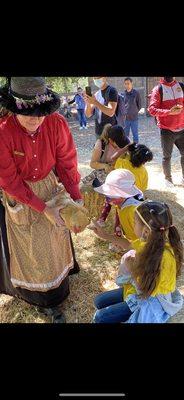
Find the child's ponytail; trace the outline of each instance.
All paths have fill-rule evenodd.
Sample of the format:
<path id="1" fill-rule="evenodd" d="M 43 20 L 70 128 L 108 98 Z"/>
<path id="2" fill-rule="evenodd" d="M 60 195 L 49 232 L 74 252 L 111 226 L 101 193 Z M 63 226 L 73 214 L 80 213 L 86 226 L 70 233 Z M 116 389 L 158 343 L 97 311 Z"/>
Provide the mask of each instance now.
<path id="1" fill-rule="evenodd" d="M 180 275 L 183 261 L 183 248 L 181 240 L 179 233 L 177 229 L 174 225 L 171 225 L 169 228 L 168 238 L 172 248 L 173 248 L 174 253 L 176 260 L 177 272 L 177 276 Z"/>
<path id="2" fill-rule="evenodd" d="M 138 284 L 138 286 L 141 292 L 141 296 L 145 298 L 151 295 L 156 286 L 160 271 L 162 258 L 166 243 L 169 241 L 171 247 L 173 251 L 176 262 L 176 272 L 178 276 L 180 274 L 183 261 L 183 248 L 179 233 L 176 227 L 173 225 L 171 212 L 167 204 L 156 201 L 145 201 L 136 208 L 136 213 L 139 218 L 139 222 L 143 224 L 151 230 L 146 240 L 146 243 L 142 252 L 136 257 L 132 272 L 132 276 Z"/>
<path id="3" fill-rule="evenodd" d="M 128 150 L 130 154 L 130 161 L 134 167 L 139 167 L 147 162 L 152 160 L 153 158 L 153 154 L 151 150 L 146 146 L 141 144 L 133 143 L 129 145 Z"/>

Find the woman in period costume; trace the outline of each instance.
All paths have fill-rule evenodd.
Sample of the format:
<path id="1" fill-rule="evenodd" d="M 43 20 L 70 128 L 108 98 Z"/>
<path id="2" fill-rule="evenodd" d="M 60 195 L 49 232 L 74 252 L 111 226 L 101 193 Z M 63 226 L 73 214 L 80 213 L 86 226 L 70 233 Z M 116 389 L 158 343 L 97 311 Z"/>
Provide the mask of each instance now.
<path id="1" fill-rule="evenodd" d="M 38 307 L 52 317 L 53 322 L 65 322 L 60 306 L 62 302 L 69 294 L 69 274 L 79 272 L 79 267 L 76 261 L 70 233 L 60 215 L 61 204 L 58 208 L 58 198 L 64 194 L 76 202 L 81 202 L 81 196 L 79 188 L 80 175 L 77 169 L 77 155 L 73 139 L 66 121 L 56 110 L 60 108 L 60 100 L 58 95 L 47 88 L 43 77 L 12 77 L 0 91 L 0 106 L 2 113 L 0 120 L 0 186 L 2 193 L 0 204 L 0 292 L 23 299 L 29 303 Z M 57 196 L 57 206 L 53 206 L 52 199 Z M 75 225 L 72 231 L 77 232 Z"/>

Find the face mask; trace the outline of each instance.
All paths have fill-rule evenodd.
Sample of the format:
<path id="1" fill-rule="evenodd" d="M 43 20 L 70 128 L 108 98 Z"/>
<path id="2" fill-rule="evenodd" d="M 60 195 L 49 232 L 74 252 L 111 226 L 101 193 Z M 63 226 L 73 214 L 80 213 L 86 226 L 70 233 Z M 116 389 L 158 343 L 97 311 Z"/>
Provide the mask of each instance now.
<path id="1" fill-rule="evenodd" d="M 164 80 L 169 83 L 171 83 L 173 81 L 173 77 L 164 77 Z"/>
<path id="2" fill-rule="evenodd" d="M 97 87 L 101 88 L 104 84 L 104 83 L 103 79 L 94 79 L 94 82 Z"/>

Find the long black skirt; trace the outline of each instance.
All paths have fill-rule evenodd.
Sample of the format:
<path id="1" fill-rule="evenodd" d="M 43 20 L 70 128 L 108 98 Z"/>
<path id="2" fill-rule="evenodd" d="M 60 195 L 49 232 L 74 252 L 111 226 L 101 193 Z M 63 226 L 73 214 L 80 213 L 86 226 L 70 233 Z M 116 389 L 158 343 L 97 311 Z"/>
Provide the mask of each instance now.
<path id="1" fill-rule="evenodd" d="M 5 294 L 22 299 L 30 304 L 35 305 L 41 307 L 54 307 L 62 303 L 70 293 L 69 288 L 69 277 L 67 276 L 62 282 L 58 288 L 50 290 L 46 292 L 32 291 L 25 289 L 14 287 L 11 282 L 10 275 L 10 267 L 9 269 L 10 262 L 10 258 L 8 244 L 6 227 L 5 218 L 5 210 L 0 200 L 0 293 Z M 69 275 L 74 274 L 79 272 L 79 266 L 75 258 L 75 254 L 71 236 L 70 237 L 72 250 L 74 262 L 74 267 L 70 270 Z"/>

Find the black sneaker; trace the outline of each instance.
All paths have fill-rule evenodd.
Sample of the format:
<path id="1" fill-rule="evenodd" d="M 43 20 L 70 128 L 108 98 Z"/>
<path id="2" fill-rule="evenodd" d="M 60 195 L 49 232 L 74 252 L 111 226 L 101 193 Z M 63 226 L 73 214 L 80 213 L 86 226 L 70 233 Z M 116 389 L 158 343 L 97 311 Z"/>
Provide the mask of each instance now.
<path id="1" fill-rule="evenodd" d="M 77 262 L 73 265 L 75 266 L 71 269 L 70 270 L 68 274 L 69 275 L 78 274 L 80 272 L 80 268 Z"/>
<path id="2" fill-rule="evenodd" d="M 60 312 L 60 314 L 54 315 L 52 317 L 52 323 L 66 323 L 66 318 L 64 314 L 65 313 Z"/>
<path id="3" fill-rule="evenodd" d="M 52 320 L 52 323 L 66 323 L 66 319 L 64 314 L 61 310 L 59 306 L 57 307 L 44 308 L 38 307 L 38 311 L 45 314 L 46 316 L 50 316 Z"/>

